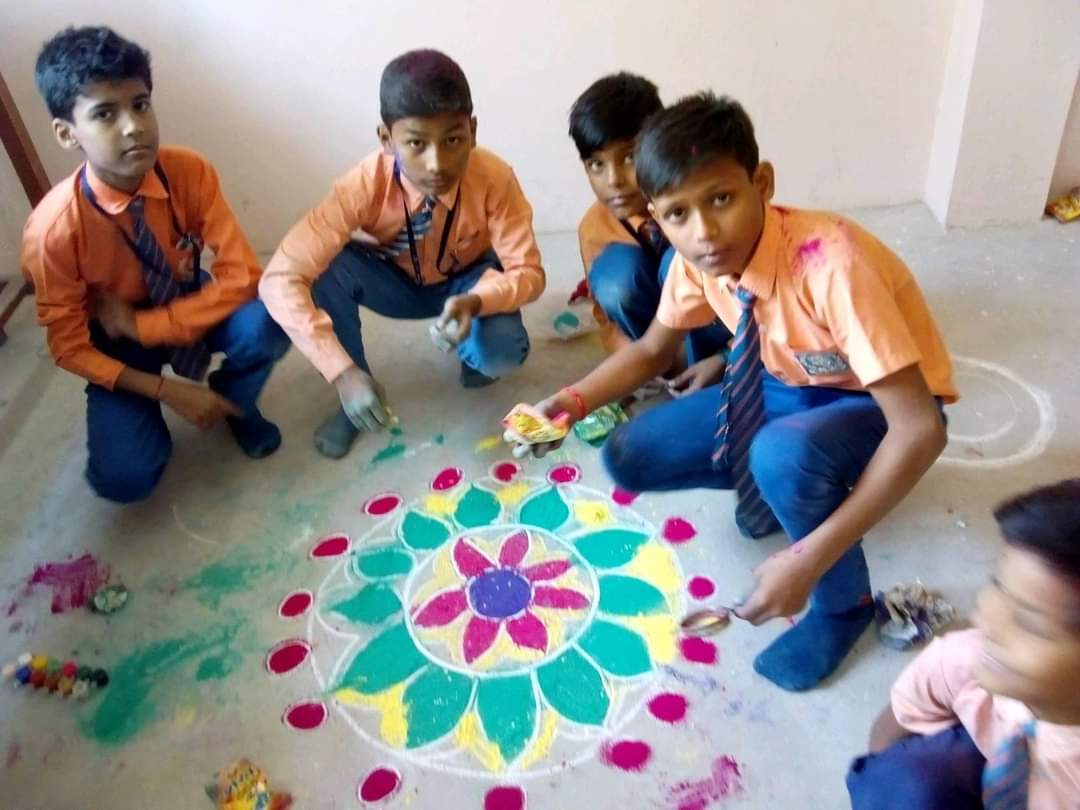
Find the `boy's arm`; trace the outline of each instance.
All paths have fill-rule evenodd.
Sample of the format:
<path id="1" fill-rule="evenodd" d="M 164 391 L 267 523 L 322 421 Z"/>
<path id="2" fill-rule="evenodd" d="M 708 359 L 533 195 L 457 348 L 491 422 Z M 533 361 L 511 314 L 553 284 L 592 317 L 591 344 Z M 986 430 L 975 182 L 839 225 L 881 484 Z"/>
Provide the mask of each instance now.
<path id="1" fill-rule="evenodd" d="M 369 182 L 362 165 L 338 181 L 324 200 L 292 227 L 269 262 L 259 284 L 259 294 L 273 318 L 280 324 L 300 351 L 307 357 L 328 382 L 332 382 L 355 364 L 335 336 L 330 315 L 316 307 L 312 297 L 312 286 L 346 244 L 352 232 L 364 225 L 362 213 L 364 201 L 371 199 Z"/>
<path id="2" fill-rule="evenodd" d="M 888 426 L 886 434 L 848 497 L 818 528 L 788 549 L 768 559 L 756 571 L 759 581 L 753 594 L 738 611 L 739 616 L 757 625 L 774 618 L 795 615 L 804 607 L 815 584 L 859 538 L 875 525 L 910 492 L 944 449 L 947 437 L 943 418 L 917 364 L 900 370 L 869 386 L 869 390 L 884 414 Z"/>
<path id="3" fill-rule="evenodd" d="M 135 312 L 135 339 L 144 346 L 171 345 L 187 345 L 197 340 L 246 302 L 256 297 L 260 270 L 256 256 L 221 191 L 219 178 L 212 164 L 197 155 L 184 153 L 171 180 L 173 203 L 184 200 L 184 211 L 195 211 L 192 217 L 185 216 L 183 222 L 213 251 L 212 280 L 195 293 L 175 298 L 166 305 Z"/>
<path id="4" fill-rule="evenodd" d="M 532 210 L 513 173 L 508 171 L 505 182 L 495 187 L 487 204 L 488 229 L 492 245 L 503 268 L 502 272 L 490 269 L 470 291 L 479 298 L 479 316 L 512 312 L 537 299 L 543 291 L 546 283 L 539 250 L 532 227 Z"/>
<path id="5" fill-rule="evenodd" d="M 869 752 L 874 753 L 882 751 L 901 739 L 911 735 L 910 731 L 901 726 L 897 719 L 890 703 L 884 707 L 872 726 L 869 741 Z"/>

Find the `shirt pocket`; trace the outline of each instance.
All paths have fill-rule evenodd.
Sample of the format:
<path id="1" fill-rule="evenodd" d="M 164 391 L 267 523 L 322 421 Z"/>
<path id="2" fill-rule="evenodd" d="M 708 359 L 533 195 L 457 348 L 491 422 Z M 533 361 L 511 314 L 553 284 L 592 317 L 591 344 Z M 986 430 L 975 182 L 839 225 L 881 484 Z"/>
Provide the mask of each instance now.
<path id="1" fill-rule="evenodd" d="M 811 380 L 814 385 L 832 386 L 857 384 L 858 382 L 845 354 L 835 347 L 824 347 L 805 348 L 788 346 L 786 352 L 794 362 Z"/>

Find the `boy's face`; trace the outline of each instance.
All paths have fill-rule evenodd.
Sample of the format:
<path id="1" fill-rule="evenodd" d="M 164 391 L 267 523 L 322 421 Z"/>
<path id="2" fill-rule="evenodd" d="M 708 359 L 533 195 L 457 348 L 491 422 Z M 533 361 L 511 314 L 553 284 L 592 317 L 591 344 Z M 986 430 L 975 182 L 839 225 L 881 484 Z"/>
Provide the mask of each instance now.
<path id="1" fill-rule="evenodd" d="M 626 139 L 613 142 L 593 153 L 583 161 L 589 182 L 598 200 L 608 207 L 612 214 L 619 219 L 627 219 L 632 216 L 644 216 L 648 215 L 647 202 L 638 188 L 633 160 L 634 139 Z"/>
<path id="2" fill-rule="evenodd" d="M 771 199 L 773 192 L 773 168 L 767 161 L 760 163 L 751 177 L 735 159 L 724 157 L 700 166 L 682 184 L 659 195 L 649 203 L 649 209 L 676 250 L 705 274 L 716 277 L 742 273 L 752 257 L 763 228 L 765 204 Z"/>
<path id="3" fill-rule="evenodd" d="M 446 113 L 428 117 L 412 117 L 396 120 L 390 128 L 379 124 L 378 136 L 386 153 L 396 155 L 403 171 L 413 184 L 426 194 L 441 195 L 450 190 L 464 174 L 469 157 L 476 144 L 477 119 L 463 113 Z"/>
<path id="4" fill-rule="evenodd" d="M 81 150 L 97 175 L 108 184 L 127 192 L 137 189 L 147 171 L 153 168 L 157 155 L 159 142 L 158 125 L 148 88 L 141 78 L 94 82 L 82 88 L 75 101 L 71 121 L 58 118 L 53 121 L 54 134 L 63 148 Z"/>
<path id="5" fill-rule="evenodd" d="M 979 681 L 988 691 L 1024 702 L 1043 720 L 1080 726 L 1080 587 L 1033 552 L 1007 545 L 992 584 L 984 589 L 979 598 L 976 623 L 985 636 L 984 654 L 976 673 Z"/>

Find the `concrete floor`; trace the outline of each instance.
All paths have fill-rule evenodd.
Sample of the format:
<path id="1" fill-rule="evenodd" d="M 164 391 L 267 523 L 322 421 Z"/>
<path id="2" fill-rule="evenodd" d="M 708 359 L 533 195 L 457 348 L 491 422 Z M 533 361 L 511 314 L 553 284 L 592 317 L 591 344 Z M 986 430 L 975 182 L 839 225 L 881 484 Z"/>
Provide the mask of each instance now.
<path id="1" fill-rule="evenodd" d="M 7 810 L 210 806 L 201 793 L 210 773 L 243 755 L 256 761 L 305 808 L 358 807 L 357 784 L 376 765 L 398 769 L 403 790 L 385 806 L 481 808 L 492 785 L 521 785 L 532 807 L 665 807 L 838 808 L 846 806 L 843 778 L 906 655 L 886 649 L 868 634 L 837 677 L 809 695 L 785 695 L 754 675 L 750 661 L 784 626 L 755 629 L 737 625 L 716 638 L 721 654 L 714 667 L 677 660 L 624 689 L 620 724 L 589 736 L 556 719 L 556 744 L 529 769 L 493 774 L 450 742 L 400 756 L 366 740 L 377 733 L 372 710 L 332 711 L 322 728 L 299 733 L 280 722 L 286 705 L 316 695 L 340 640 L 318 637 L 316 623 L 278 618 L 277 603 L 294 587 L 318 591 L 334 564 L 308 560 L 311 542 L 334 529 L 365 538 L 374 522 L 360 510 L 366 498 L 395 490 L 408 502 L 426 495 L 429 478 L 446 466 L 462 467 L 466 480 L 481 479 L 503 450 L 475 450 L 514 402 L 533 401 L 588 369 L 602 354 L 593 340 L 562 344 L 539 336 L 580 274 L 574 237 L 563 233 L 540 239 L 550 276 L 549 293 L 526 313 L 535 338 L 532 356 L 520 374 L 484 392 L 460 390 L 455 363 L 431 349 L 425 326 L 368 319 L 370 351 L 404 431 L 384 461 L 372 463 L 390 437 L 369 437 L 339 464 L 320 459 L 311 446 L 311 431 L 336 398 L 299 354 L 292 352 L 271 378 L 262 406 L 286 436 L 281 452 L 259 463 L 243 459 L 222 429 L 205 436 L 170 416 L 177 449 L 159 492 L 147 503 L 123 509 L 95 499 L 82 478 L 85 455 L 84 400 L 80 381 L 53 368 L 29 306 L 19 311 L 0 356 L 0 499 L 0 596 L 8 614 L 0 627 L 0 664 L 29 649 L 111 668 L 118 682 L 82 706 L 22 689 L 0 689 L 0 806 Z M 922 205 L 856 212 L 856 217 L 895 247 L 916 271 L 954 355 L 964 401 L 950 409 L 951 446 L 912 495 L 868 538 L 867 549 L 877 587 L 921 579 L 968 612 L 991 567 L 998 546 L 989 509 L 1004 495 L 1078 473 L 1080 388 L 1074 349 L 1080 342 L 1074 303 L 1080 299 L 1080 227 L 1054 224 L 943 233 Z M 708 573 L 723 598 L 736 597 L 751 583 L 750 569 L 783 541 L 751 543 L 736 536 L 728 493 L 691 492 L 639 498 L 625 517 L 658 525 L 669 516 L 684 516 L 700 529 L 696 539 L 673 548 L 682 574 Z M 129 607 L 109 619 L 83 611 L 51 614 L 47 592 L 25 595 L 22 585 L 38 564 L 84 553 L 96 554 L 133 593 Z M 266 652 L 279 639 L 308 635 L 315 645 L 310 661 L 284 677 L 270 678 L 263 665 Z M 613 769 L 597 752 L 607 740 L 645 740 L 654 753 L 640 773 Z M 666 727 L 636 705 L 661 690 L 681 692 L 691 701 L 686 723 Z M 594 450 L 574 439 L 559 458 L 580 464 L 584 484 L 604 494 L 611 491 Z M 731 756 L 741 769 L 741 792 L 708 780 L 712 762 Z M 689 606 L 681 590 L 668 597 L 672 614 Z M 535 461 L 524 473 L 541 477 L 552 464 Z"/>

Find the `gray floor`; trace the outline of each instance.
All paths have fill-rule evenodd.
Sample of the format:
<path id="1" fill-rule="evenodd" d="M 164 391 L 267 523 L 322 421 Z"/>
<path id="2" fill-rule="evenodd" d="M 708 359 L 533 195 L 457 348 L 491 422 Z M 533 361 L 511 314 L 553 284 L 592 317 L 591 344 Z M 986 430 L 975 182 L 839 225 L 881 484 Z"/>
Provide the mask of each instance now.
<path id="1" fill-rule="evenodd" d="M 318 589 L 329 568 L 306 559 L 310 542 L 333 529 L 363 537 L 371 520 L 360 512 L 365 499 L 384 490 L 399 491 L 407 501 L 424 496 L 430 476 L 447 465 L 461 466 L 467 480 L 480 479 L 502 451 L 475 449 L 512 403 L 535 400 L 589 368 L 602 354 L 592 339 L 566 344 L 542 337 L 552 314 L 579 277 L 575 240 L 568 234 L 542 238 L 550 292 L 526 313 L 535 336 L 532 356 L 519 376 L 479 393 L 459 389 L 455 364 L 431 348 L 424 326 L 369 319 L 369 347 L 402 425 L 405 450 L 373 465 L 388 438 L 370 437 L 340 464 L 321 460 L 310 445 L 311 430 L 336 397 L 295 351 L 274 374 L 263 407 L 287 437 L 279 454 L 254 463 L 239 455 L 222 429 L 205 436 L 172 417 L 176 454 L 159 491 L 146 503 L 123 509 L 95 499 L 82 479 L 85 440 L 83 388 L 73 376 L 53 370 L 29 306 L 18 312 L 0 357 L 0 597 L 16 607 L 0 626 L 0 664 L 27 650 L 80 658 L 130 677 L 137 653 L 162 659 L 139 682 L 122 686 L 135 696 L 127 733 L 102 740 L 101 693 L 82 706 L 25 690 L 0 690 L 0 806 L 22 810 L 112 807 L 194 808 L 206 805 L 201 788 L 211 773 L 239 756 L 249 756 L 298 797 L 299 808 L 357 807 L 357 782 L 376 765 L 398 768 L 404 788 L 387 806 L 480 808 L 492 784 L 521 784 L 532 807 L 846 807 L 843 778 L 906 655 L 886 650 L 869 634 L 836 678 L 812 694 L 784 695 L 753 675 L 750 660 L 783 626 L 733 627 L 718 638 L 720 661 L 711 667 L 675 661 L 645 684 L 645 694 L 679 690 L 691 700 L 687 724 L 668 727 L 630 706 L 611 738 L 645 740 L 654 756 L 640 774 L 612 769 L 594 755 L 604 738 L 579 738 L 562 722 L 556 746 L 528 771 L 485 775 L 458 752 L 399 755 L 374 746 L 335 710 L 320 729 L 302 734 L 281 724 L 283 709 L 320 691 L 308 665 L 277 679 L 266 675 L 263 656 L 276 641 L 305 631 L 276 617 L 277 602 L 292 588 Z M 1080 391 L 1075 351 L 1080 335 L 1075 306 L 1080 297 L 1080 227 L 1044 222 L 1027 227 L 943 233 L 923 206 L 856 212 L 856 217 L 894 246 L 916 271 L 955 357 L 963 401 L 950 410 L 952 441 L 944 456 L 907 500 L 869 537 L 867 546 L 877 587 L 918 580 L 941 590 L 966 613 L 993 564 L 997 543 L 989 510 L 1002 496 L 1077 473 Z M 731 496 L 698 491 L 640 498 L 631 508 L 646 522 L 680 514 L 698 525 L 699 537 L 675 550 L 683 573 L 708 572 L 725 598 L 737 596 L 751 583 L 750 569 L 782 541 L 753 544 L 739 539 L 730 520 Z M 109 619 L 81 611 L 51 615 L 46 593 L 24 594 L 22 585 L 36 565 L 88 551 L 107 563 L 134 594 L 129 608 Z M 606 493 L 610 488 L 593 449 L 573 440 L 562 456 L 581 465 L 584 484 Z M 732 756 L 741 768 L 741 793 L 699 783 L 718 756 Z M 336 652 L 316 641 L 312 662 Z M 174 655 L 150 644 L 179 638 Z M 538 462 L 526 473 L 541 476 L 551 464 Z M 672 611 L 686 606 L 676 593 Z"/>

